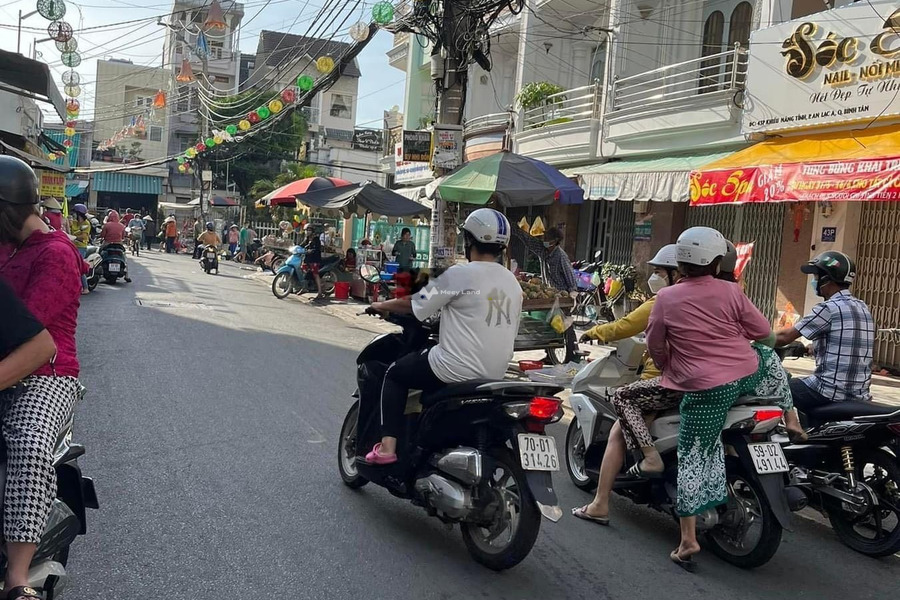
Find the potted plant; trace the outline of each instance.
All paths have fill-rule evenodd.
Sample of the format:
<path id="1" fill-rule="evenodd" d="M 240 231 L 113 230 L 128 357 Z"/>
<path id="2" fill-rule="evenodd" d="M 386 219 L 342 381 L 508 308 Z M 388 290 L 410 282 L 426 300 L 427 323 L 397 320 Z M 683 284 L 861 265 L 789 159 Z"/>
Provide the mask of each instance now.
<path id="1" fill-rule="evenodd" d="M 523 86 L 515 98 L 520 107 L 525 111 L 537 108 L 541 108 L 541 119 L 536 123 L 529 125 L 529 127 L 539 127 L 548 123 L 548 112 L 551 119 L 556 108 L 555 105 L 559 104 L 567 98 L 563 95 L 558 95 L 565 91 L 561 86 L 546 81 L 531 82 Z"/>

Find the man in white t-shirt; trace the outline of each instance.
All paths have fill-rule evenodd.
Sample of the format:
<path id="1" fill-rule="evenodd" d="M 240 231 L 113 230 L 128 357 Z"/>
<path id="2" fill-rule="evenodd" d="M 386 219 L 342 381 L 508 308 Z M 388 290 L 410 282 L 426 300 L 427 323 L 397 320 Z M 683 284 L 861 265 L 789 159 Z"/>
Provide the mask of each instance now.
<path id="1" fill-rule="evenodd" d="M 462 227 L 468 264 L 453 266 L 412 296 L 372 304 L 375 310 L 412 315 L 421 321 L 441 311 L 440 342 L 432 348 L 403 356 L 389 367 L 385 375 L 381 400 L 382 439 L 365 458 L 372 464 L 390 464 L 396 462 L 397 439 L 403 428 L 403 416 L 410 388 L 430 392 L 447 383 L 463 382 L 475 379 L 502 379 L 512 356 L 515 338 L 518 330 L 522 301 L 521 289 L 513 274 L 498 262 L 509 240 L 510 224 L 503 214 L 492 209 L 482 208 L 471 213 Z"/>

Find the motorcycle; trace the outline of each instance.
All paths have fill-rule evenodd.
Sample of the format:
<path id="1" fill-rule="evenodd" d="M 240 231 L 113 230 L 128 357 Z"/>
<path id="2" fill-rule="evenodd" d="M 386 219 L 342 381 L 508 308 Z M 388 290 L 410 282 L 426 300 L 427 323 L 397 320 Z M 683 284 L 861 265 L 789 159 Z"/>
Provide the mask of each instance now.
<path id="1" fill-rule="evenodd" d="M 277 271 L 272 284 L 272 291 L 276 298 L 282 299 L 291 294 L 302 294 L 308 292 L 318 292 L 313 274 L 303 260 L 307 250 L 302 246 L 292 246 L 289 250 L 291 255 L 287 260 Z M 340 262 L 340 256 L 331 256 L 324 258 L 319 268 L 319 275 L 322 285 L 322 295 L 327 296 L 332 295 L 337 279 L 337 272 Z"/>
<path id="2" fill-rule="evenodd" d="M 73 442 L 73 422 L 71 416 L 57 437 L 53 453 L 53 464 L 57 478 L 57 493 L 52 503 L 47 522 L 31 564 L 28 575 L 29 586 L 34 588 L 48 600 L 59 599 L 62 595 L 68 582 L 67 565 L 71 545 L 78 536 L 86 533 L 86 509 L 98 509 L 99 505 L 93 480 L 82 475 L 77 459 L 86 453 L 84 446 Z M 7 449 L 4 441 L 0 437 L 0 500 L 7 480 L 6 462 L 7 458 Z M 0 556 L 0 577 L 5 578 L 7 564 L 5 556 Z M 84 394 L 83 388 L 80 397 Z"/>
<path id="3" fill-rule="evenodd" d="M 389 364 L 402 356 L 434 345 L 437 323 L 421 323 L 410 315 L 388 315 L 385 320 L 401 327 L 401 332 L 379 335 L 363 349 L 357 359 L 358 390 L 341 428 L 338 451 L 338 467 L 343 482 L 353 490 L 371 482 L 385 488 L 393 495 L 410 501 L 446 524 L 459 524 L 466 547 L 474 560 L 496 572 L 513 567 L 528 555 L 539 533 L 542 515 L 555 523 L 562 516 L 552 484 L 551 473 L 559 468 L 555 439 L 544 432 L 545 426 L 562 418 L 561 400 L 554 396 L 563 389 L 559 386 L 528 382 L 479 380 L 449 384 L 432 393 L 411 392 L 407 409 L 406 432 L 398 449 L 399 462 L 383 466 L 367 464 L 363 455 L 380 439 L 379 407 L 382 382 Z"/>
<path id="4" fill-rule="evenodd" d="M 605 293 L 600 273 L 603 265 L 601 261 L 602 252 L 598 251 L 595 255 L 595 262 L 576 261 L 573 266 L 578 293 L 570 313 L 573 318 L 574 325 L 578 327 L 585 327 L 594 322 L 610 322 L 615 320 L 611 306 Z"/>
<path id="5" fill-rule="evenodd" d="M 265 251 L 263 254 L 254 260 L 254 264 L 261 266 L 263 270 L 270 269 L 273 274 L 277 274 L 278 270 L 283 266 L 286 260 L 290 255 L 288 251 L 280 248 L 268 247 L 270 248 L 262 248 L 259 252 Z"/>
<path id="6" fill-rule="evenodd" d="M 747 396 L 739 399 L 728 413 L 722 434 L 725 453 L 728 498 L 726 503 L 709 509 L 697 516 L 697 528 L 704 533 L 709 550 L 727 562 L 743 568 L 755 568 L 768 562 L 778 550 L 784 528 L 789 528 L 791 511 L 801 509 L 804 503 L 785 490 L 785 476 L 788 466 L 780 445 L 770 440 L 782 417 L 782 411 L 771 398 Z M 573 379 L 570 403 L 575 413 L 566 435 L 566 466 L 571 480 L 580 490 L 593 491 L 599 478 L 599 470 L 612 427 L 618 417 L 611 401 L 615 389 L 638 379 L 646 344 L 642 335 L 619 341 L 607 357 L 589 363 Z M 676 518 L 677 450 L 680 416 L 677 408 L 659 413 L 649 428 L 665 466 L 663 478 L 641 479 L 623 475 L 625 471 L 640 460 L 641 456 L 626 456 L 625 466 L 615 484 L 614 491 L 638 504 L 644 504 Z"/>
<path id="7" fill-rule="evenodd" d="M 219 260 L 217 250 L 214 245 L 205 245 L 202 250 L 200 264 L 205 273 L 210 274 L 214 269 L 217 275 L 219 274 Z"/>
<path id="8" fill-rule="evenodd" d="M 839 540 L 857 552 L 874 557 L 889 556 L 900 551 L 900 423 L 900 409 L 872 402 L 849 402 L 832 402 L 800 414 L 810 438 L 804 443 L 785 443 L 783 449 L 790 467 L 789 485 L 802 491 L 811 506 L 827 516 Z M 795 343 L 775 350 L 783 360 L 788 357 L 806 355 L 805 347 Z"/>
<path id="9" fill-rule="evenodd" d="M 127 269 L 125 247 L 120 243 L 108 243 L 99 250 L 102 257 L 101 265 L 102 275 L 105 281 L 110 284 L 114 284 L 119 277 L 125 277 L 127 274 Z"/>
<path id="10" fill-rule="evenodd" d="M 90 291 L 94 291 L 100 281 L 103 271 L 101 264 L 103 259 L 97 246 L 88 246 L 86 250 L 86 255 L 84 260 L 87 262 L 90 268 L 86 277 Z"/>
<path id="11" fill-rule="evenodd" d="M 129 246 L 132 256 L 139 256 L 142 237 L 141 234 L 143 230 L 135 230 L 129 227 L 130 228 L 126 228 L 126 234 L 128 237 L 129 242 Z"/>

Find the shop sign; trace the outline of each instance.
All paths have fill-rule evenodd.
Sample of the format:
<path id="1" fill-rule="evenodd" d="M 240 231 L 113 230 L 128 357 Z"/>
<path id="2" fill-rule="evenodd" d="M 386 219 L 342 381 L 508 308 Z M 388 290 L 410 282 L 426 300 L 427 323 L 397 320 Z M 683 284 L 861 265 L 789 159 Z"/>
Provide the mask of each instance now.
<path id="1" fill-rule="evenodd" d="M 648 215 L 647 217 L 635 223 L 633 239 L 635 241 L 650 241 L 652 234 L 652 216 Z"/>
<path id="2" fill-rule="evenodd" d="M 896 102 L 900 86 L 900 2 L 896 0 L 874 0 L 828 11 L 754 32 L 751 36 L 748 64 L 748 77 L 743 116 L 743 132 L 750 133 L 783 130 L 871 119 L 900 114 L 900 102 Z"/>
<path id="3" fill-rule="evenodd" d="M 403 160 L 403 153 L 401 144 L 397 144 L 395 148 L 395 161 L 394 182 L 397 184 L 405 184 L 424 181 L 432 179 L 432 172 L 429 162 L 409 161 Z"/>
<path id="4" fill-rule="evenodd" d="M 435 169 L 453 170 L 462 164 L 463 160 L 463 131 L 461 126 L 436 124 L 434 127 L 434 148 L 432 164 Z"/>
<path id="5" fill-rule="evenodd" d="M 691 174 L 690 191 L 692 205 L 726 204 L 733 203 L 794 201 L 819 202 L 848 201 L 900 201 L 900 156 L 892 158 L 785 164 L 765 166 L 705 171 L 696 171 Z"/>
<path id="6" fill-rule="evenodd" d="M 356 129 L 353 134 L 352 143 L 352 148 L 359 150 L 370 151 L 378 151 L 382 149 L 382 131 L 374 129 Z"/>
<path id="7" fill-rule="evenodd" d="M 55 197 L 61 199 L 65 196 L 66 179 L 64 174 L 52 171 L 40 171 L 40 183 L 39 194 L 43 197 Z"/>
<path id="8" fill-rule="evenodd" d="M 822 227 L 821 242 L 829 242 L 833 243 L 836 242 L 837 232 L 837 227 Z"/>
<path id="9" fill-rule="evenodd" d="M 404 130 L 402 136 L 402 160 L 410 162 L 429 162 L 431 158 L 431 151 L 432 137 L 431 132 L 427 131 L 409 130 Z"/>
<path id="10" fill-rule="evenodd" d="M 735 269 L 733 273 L 737 280 L 741 280 L 743 273 L 748 266 L 752 257 L 755 242 L 748 243 L 736 243 L 735 246 L 737 257 Z"/>

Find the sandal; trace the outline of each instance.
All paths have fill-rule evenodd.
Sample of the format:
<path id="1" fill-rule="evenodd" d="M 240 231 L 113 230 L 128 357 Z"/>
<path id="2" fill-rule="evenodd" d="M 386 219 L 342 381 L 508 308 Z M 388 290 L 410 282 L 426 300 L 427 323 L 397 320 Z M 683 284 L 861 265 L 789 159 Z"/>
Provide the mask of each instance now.
<path id="1" fill-rule="evenodd" d="M 788 438 L 791 443 L 803 443 L 808 442 L 809 438 L 808 434 L 804 431 L 795 431 L 787 430 Z"/>
<path id="2" fill-rule="evenodd" d="M 678 554 L 678 550 L 677 548 L 670 553 L 670 559 L 677 565 L 686 571 L 692 573 L 696 572 L 697 564 L 693 560 L 693 555 L 685 559 L 681 558 Z"/>
<path id="3" fill-rule="evenodd" d="M 11 589 L 5 593 L 4 598 L 8 600 L 28 599 L 29 598 L 41 599 L 42 595 L 38 593 L 35 589 L 28 586 L 18 586 Z"/>
<path id="4" fill-rule="evenodd" d="M 608 516 L 604 517 L 594 516 L 587 513 L 587 505 L 581 507 L 573 508 L 571 512 L 573 516 L 580 519 L 596 523 L 605 526 L 610 526 L 610 520 Z"/>
<path id="5" fill-rule="evenodd" d="M 644 461 L 640 461 L 627 470 L 625 474 L 631 477 L 641 479 L 658 479 L 663 477 L 665 471 L 644 471 L 641 466 Z"/>

